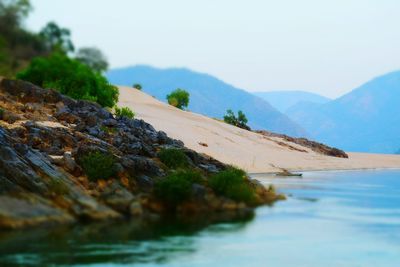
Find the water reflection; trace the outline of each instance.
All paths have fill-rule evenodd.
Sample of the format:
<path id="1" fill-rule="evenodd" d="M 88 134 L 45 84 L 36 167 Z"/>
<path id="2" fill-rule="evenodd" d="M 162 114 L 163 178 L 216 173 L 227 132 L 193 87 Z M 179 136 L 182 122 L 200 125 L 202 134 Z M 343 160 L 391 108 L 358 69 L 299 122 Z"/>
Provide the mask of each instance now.
<path id="1" fill-rule="evenodd" d="M 172 258 L 196 252 L 196 239 L 195 234 L 209 225 L 209 218 L 194 218 L 190 220 L 170 220 L 159 223 L 125 221 L 82 225 L 57 227 L 49 229 L 34 229 L 18 231 L 0 232 L 0 266 L 27 266 L 66 265 L 105 264 L 109 263 L 118 264 L 164 263 Z M 209 228 L 209 231 L 219 235 L 227 234 L 240 231 L 245 228 L 246 224 L 253 219 L 254 214 L 249 214 L 245 217 L 238 218 L 234 223 L 225 224 L 221 222 Z"/>
<path id="2" fill-rule="evenodd" d="M 359 172 L 335 172 L 307 173 L 301 178 L 279 178 L 262 175 L 256 177 L 266 184 L 275 184 L 278 189 L 290 196 L 287 201 L 282 201 L 271 207 L 262 207 L 256 210 L 256 216 L 243 221 L 224 223 L 208 226 L 211 218 L 192 218 L 188 221 L 166 221 L 161 224 L 143 224 L 123 223 L 103 224 L 4 233 L 0 233 L 0 266 L 28 265 L 44 266 L 48 265 L 107 266 L 139 266 L 154 267 L 165 266 L 172 267 L 185 266 L 196 267 L 213 266 L 236 267 L 246 266 L 257 267 L 273 266 L 286 267 L 352 267 L 356 266 L 369 267 L 400 267 L 400 171 L 361 171 Z"/>

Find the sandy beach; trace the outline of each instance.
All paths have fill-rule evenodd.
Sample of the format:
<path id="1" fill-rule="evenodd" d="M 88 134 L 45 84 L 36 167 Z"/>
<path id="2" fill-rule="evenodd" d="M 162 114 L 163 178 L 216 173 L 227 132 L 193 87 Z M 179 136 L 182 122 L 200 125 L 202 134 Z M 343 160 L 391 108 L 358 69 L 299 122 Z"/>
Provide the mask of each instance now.
<path id="1" fill-rule="evenodd" d="M 358 153 L 349 153 L 349 159 L 331 157 L 316 153 L 308 148 L 289 142 L 277 137 L 268 137 L 238 128 L 205 116 L 187 111 L 183 111 L 159 101 L 153 97 L 133 88 L 120 86 L 119 106 L 125 106 L 131 108 L 135 113 L 137 118 L 142 119 L 151 124 L 158 130 L 166 132 L 170 137 L 181 140 L 190 148 L 198 152 L 207 154 L 225 163 L 240 167 L 250 173 L 275 172 L 283 168 L 295 171 L 331 170 L 369 169 L 382 168 L 400 168 L 400 155 L 393 155 Z M 289 146 L 306 151 L 302 152 L 288 148 Z M 282 143 L 289 145 L 285 147 Z"/>

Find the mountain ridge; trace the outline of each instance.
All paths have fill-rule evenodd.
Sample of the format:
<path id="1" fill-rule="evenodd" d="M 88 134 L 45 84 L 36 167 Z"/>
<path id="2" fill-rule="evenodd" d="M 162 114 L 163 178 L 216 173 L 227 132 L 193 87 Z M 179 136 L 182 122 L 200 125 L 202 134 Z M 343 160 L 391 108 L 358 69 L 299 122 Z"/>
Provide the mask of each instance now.
<path id="1" fill-rule="evenodd" d="M 400 134 L 400 119 L 395 116 L 400 113 L 400 109 L 398 104 L 400 100 L 400 71 L 393 71 L 370 80 L 344 95 L 325 104 L 313 107 L 305 106 L 289 110 L 286 114 L 297 122 L 301 121 L 303 126 L 318 140 L 334 146 L 338 146 L 348 151 L 391 153 L 395 153 L 400 146 L 400 141 L 398 137 Z"/>
<path id="2" fill-rule="evenodd" d="M 265 91 L 253 92 L 253 94 L 262 98 L 267 101 L 273 106 L 281 112 L 286 113 L 287 110 L 301 102 L 305 102 L 305 101 L 313 103 L 322 104 L 327 103 L 333 99 L 311 92 L 300 90 L 292 90 L 282 91 L 278 90 L 276 91 Z"/>

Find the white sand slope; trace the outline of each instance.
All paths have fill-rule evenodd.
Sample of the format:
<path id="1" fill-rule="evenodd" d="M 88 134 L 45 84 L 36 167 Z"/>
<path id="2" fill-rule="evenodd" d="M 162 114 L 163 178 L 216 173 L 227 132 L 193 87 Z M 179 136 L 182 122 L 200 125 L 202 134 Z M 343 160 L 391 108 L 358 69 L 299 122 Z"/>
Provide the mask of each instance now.
<path id="1" fill-rule="evenodd" d="M 142 119 L 151 124 L 158 130 L 166 132 L 170 137 L 181 140 L 190 148 L 198 152 L 207 154 L 225 163 L 238 166 L 251 173 L 270 172 L 278 171 L 277 167 L 292 170 L 334 170 L 357 169 L 390 168 L 400 168 L 400 155 L 389 155 L 358 153 L 349 153 L 349 159 L 330 157 L 318 154 L 307 148 L 276 138 L 267 137 L 241 129 L 202 115 L 180 110 L 164 103 L 140 91 L 127 87 L 120 87 L 119 106 L 126 106 L 135 111 L 136 117 Z M 275 141 L 282 142 L 308 152 L 300 152 L 279 144 Z M 199 144 L 204 142 L 207 146 Z"/>

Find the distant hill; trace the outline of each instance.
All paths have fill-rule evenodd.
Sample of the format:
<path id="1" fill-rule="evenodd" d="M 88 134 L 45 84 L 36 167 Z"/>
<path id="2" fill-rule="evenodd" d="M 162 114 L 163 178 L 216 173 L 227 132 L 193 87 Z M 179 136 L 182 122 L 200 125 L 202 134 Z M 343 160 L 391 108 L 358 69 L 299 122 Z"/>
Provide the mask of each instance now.
<path id="1" fill-rule="evenodd" d="M 269 91 L 267 92 L 254 92 L 255 95 L 260 97 L 267 101 L 274 107 L 280 111 L 284 113 L 290 108 L 300 103 L 309 102 L 319 104 L 323 104 L 328 102 L 332 99 L 313 93 L 304 91 Z"/>
<path id="2" fill-rule="evenodd" d="M 166 95 L 176 88 L 181 88 L 187 90 L 190 94 L 189 110 L 212 117 L 218 118 L 222 118 L 228 108 L 235 111 L 241 110 L 245 113 L 249 120 L 249 124 L 252 128 L 259 129 L 265 129 L 294 136 L 302 136 L 306 135 L 304 130 L 297 124 L 292 121 L 285 115 L 274 108 L 266 101 L 243 90 L 234 87 L 210 75 L 196 72 L 183 68 L 178 68 L 160 69 L 148 66 L 140 65 L 131 67 L 110 70 L 106 75 L 111 83 L 118 85 L 125 85 L 130 86 L 134 83 L 138 83 L 142 85 L 144 91 L 160 100 L 165 101 Z"/>
<path id="3" fill-rule="evenodd" d="M 291 118 L 299 123 L 315 138 L 330 145 L 339 147 L 347 151 L 373 152 L 384 153 L 394 153 L 398 151 L 400 146 L 400 71 L 396 71 L 376 78 L 368 82 L 345 95 L 337 99 L 324 104 L 305 105 L 297 105 L 289 109 L 286 114 Z"/>

